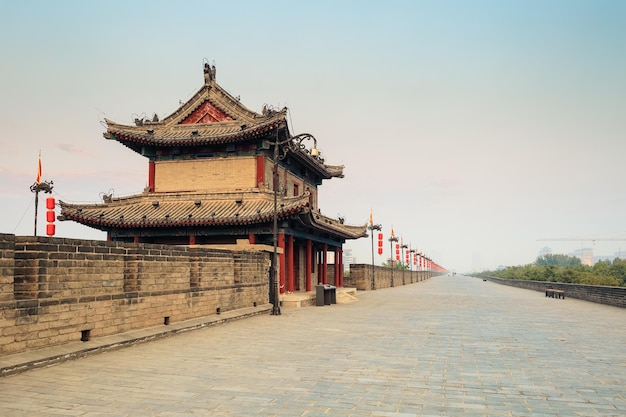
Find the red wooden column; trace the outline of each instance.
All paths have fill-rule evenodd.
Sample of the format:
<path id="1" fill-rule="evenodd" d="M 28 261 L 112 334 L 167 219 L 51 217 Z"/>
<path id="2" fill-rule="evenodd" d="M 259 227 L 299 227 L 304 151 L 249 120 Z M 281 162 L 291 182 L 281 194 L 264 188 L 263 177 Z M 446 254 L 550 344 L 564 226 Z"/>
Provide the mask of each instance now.
<path id="1" fill-rule="evenodd" d="M 343 269 L 343 248 L 339 246 L 338 251 L 338 256 L 339 260 L 338 264 L 339 274 L 339 287 L 343 287 L 344 270 Z"/>
<path id="2" fill-rule="evenodd" d="M 288 280 L 288 285 L 287 292 L 294 292 L 295 288 L 295 277 L 294 254 L 294 239 L 292 235 L 287 235 L 287 256 L 288 264 L 287 268 Z"/>
<path id="3" fill-rule="evenodd" d="M 257 183 L 257 187 L 265 183 L 265 157 L 261 155 L 258 155 L 256 159 L 256 169 Z"/>
<path id="4" fill-rule="evenodd" d="M 190 235 L 189 238 L 189 245 L 195 245 L 196 243 L 196 239 L 195 235 Z"/>
<path id="5" fill-rule="evenodd" d="M 250 244 L 255 244 L 255 234 L 251 233 L 249 233 L 249 235 L 248 239 Z"/>
<path id="6" fill-rule="evenodd" d="M 339 249 L 338 247 L 334 247 L 334 285 L 337 287 L 341 286 L 340 285 L 339 272 Z"/>
<path id="7" fill-rule="evenodd" d="M 312 250 L 312 243 L 311 239 L 307 239 L 306 242 L 305 268 L 305 290 L 308 292 L 312 290 L 312 285 L 311 281 L 312 275 L 312 260 L 313 262 L 312 255 L 313 257 Z"/>
<path id="8" fill-rule="evenodd" d="M 149 161 L 148 172 L 148 187 L 150 192 L 154 192 L 155 190 L 155 162 L 153 161 Z"/>
<path id="9" fill-rule="evenodd" d="M 323 245 L 322 267 L 322 274 L 323 278 L 322 283 L 324 284 L 328 284 L 327 267 L 328 266 L 327 259 L 328 246 L 325 242 Z"/>
<path id="10" fill-rule="evenodd" d="M 279 292 L 284 295 L 285 291 L 285 244 L 284 233 L 278 233 L 278 247 L 283 249 L 281 254 L 279 256 L 279 288 L 280 288 Z"/>
<path id="11" fill-rule="evenodd" d="M 134 236 L 134 243 L 139 243 L 141 242 L 140 237 L 141 236 Z"/>

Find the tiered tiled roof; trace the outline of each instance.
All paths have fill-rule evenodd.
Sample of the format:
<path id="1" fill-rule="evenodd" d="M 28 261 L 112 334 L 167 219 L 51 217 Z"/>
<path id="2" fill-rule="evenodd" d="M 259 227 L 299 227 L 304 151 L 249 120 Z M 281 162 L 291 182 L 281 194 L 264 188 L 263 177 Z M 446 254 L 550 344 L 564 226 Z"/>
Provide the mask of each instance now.
<path id="1" fill-rule="evenodd" d="M 80 205 L 61 202 L 62 220 L 72 220 L 100 230 L 150 228 L 230 226 L 268 223 L 273 220 L 274 197 L 272 191 L 249 191 L 226 193 L 146 193 L 129 197 L 111 198 L 102 204 Z M 305 194 L 301 196 L 288 198 L 281 197 L 277 210 L 279 220 L 299 214 L 304 224 L 312 225 L 349 239 L 353 239 L 365 236 L 366 226 L 353 226 L 345 225 L 339 220 L 329 218 L 318 213 L 312 213 L 309 204 L 309 195 Z"/>
<path id="2" fill-rule="evenodd" d="M 209 68 L 205 64 L 205 83 L 196 94 L 173 113 L 161 121 L 156 116 L 152 119 L 135 119 L 135 126 L 121 125 L 105 118 L 107 130 L 104 134 L 105 138 L 119 141 L 140 154 L 143 145 L 163 147 L 196 146 L 200 145 L 233 143 L 246 140 L 271 132 L 281 126 L 286 130 L 286 108 L 275 110 L 264 108 L 262 115 L 247 108 L 215 82 L 215 68 Z"/>
<path id="3" fill-rule="evenodd" d="M 203 148 L 213 149 L 212 145 L 236 144 L 242 142 L 249 142 L 254 145 L 252 149 L 261 149 L 271 156 L 273 143 L 279 142 L 282 149 L 289 148 L 289 161 L 285 161 L 287 166 L 305 168 L 315 180 L 343 177 L 343 166 L 326 165 L 323 158 L 308 150 L 289 133 L 286 117 L 287 109 L 273 110 L 265 107 L 261 113 L 252 112 L 215 82 L 215 68 L 204 65 L 204 86 L 172 114 L 161 120 L 156 116 L 151 120 L 135 120 L 135 126 L 122 125 L 106 119 L 107 130 L 104 134 L 105 138 L 118 141 L 138 153 L 156 158 L 160 150 L 166 156 L 168 148 L 186 149 L 190 158 Z M 264 228 L 274 220 L 274 193 L 263 188 L 255 188 L 246 191 L 216 192 L 201 191 L 170 193 L 147 191 L 139 195 L 117 198 L 107 198 L 100 204 L 72 204 L 61 201 L 61 220 L 71 220 L 104 231 L 125 230 L 132 233 L 140 229 L 207 228 L 216 227 L 218 234 L 221 226 L 233 226 L 260 225 Z M 366 226 L 346 226 L 343 221 L 326 217 L 311 208 L 309 193 L 295 197 L 279 196 L 277 218 L 290 220 L 290 224 L 310 231 L 314 230 L 344 239 L 354 239 L 366 236 Z M 243 145 L 242 149 L 251 149 Z"/>
<path id="4" fill-rule="evenodd" d="M 136 119 L 133 126 L 118 124 L 106 118 L 107 130 L 104 134 L 105 138 L 118 141 L 138 153 L 143 154 L 146 147 L 158 148 L 193 147 L 212 145 L 232 144 L 260 139 L 271 134 L 270 144 L 276 137 L 277 131 L 282 140 L 290 136 L 286 120 L 287 108 L 276 110 L 264 107 L 262 113 L 257 113 L 247 108 L 239 101 L 218 85 L 215 80 L 215 69 L 205 65 L 205 83 L 197 93 L 172 114 L 160 121 L 156 116 L 152 119 Z M 343 166 L 326 165 L 322 158 L 315 158 L 305 152 L 297 152 L 293 154 L 314 170 L 322 178 L 343 177 Z"/>

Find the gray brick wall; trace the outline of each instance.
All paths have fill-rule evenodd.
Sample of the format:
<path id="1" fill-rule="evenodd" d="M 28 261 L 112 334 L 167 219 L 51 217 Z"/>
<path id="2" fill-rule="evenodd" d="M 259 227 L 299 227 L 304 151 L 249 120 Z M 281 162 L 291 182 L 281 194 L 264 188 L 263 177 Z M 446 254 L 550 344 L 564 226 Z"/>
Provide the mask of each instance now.
<path id="1" fill-rule="evenodd" d="M 268 287 L 269 253 L 262 251 L 245 250 L 235 251 L 197 247 L 141 244 L 41 237 L 0 236 L 0 355 L 13 353 L 80 340 L 82 330 L 89 330 L 92 338 L 163 324 L 165 317 L 169 317 L 170 323 L 213 314 L 219 309 L 225 311 L 268 303 Z"/>

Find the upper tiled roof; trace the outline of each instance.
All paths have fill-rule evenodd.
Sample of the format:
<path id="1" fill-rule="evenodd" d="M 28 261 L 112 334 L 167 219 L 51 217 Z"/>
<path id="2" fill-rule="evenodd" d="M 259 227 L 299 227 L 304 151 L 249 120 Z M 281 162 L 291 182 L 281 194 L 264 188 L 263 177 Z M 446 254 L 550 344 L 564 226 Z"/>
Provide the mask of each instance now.
<path id="1" fill-rule="evenodd" d="M 271 222 L 273 218 L 273 193 L 269 191 L 247 191 L 245 192 L 213 193 L 147 193 L 128 197 L 108 199 L 106 203 L 84 205 L 59 202 L 61 207 L 60 219 L 74 221 L 100 230 L 148 228 L 164 228 L 194 226 L 199 227 L 246 225 Z M 301 215 L 304 222 L 318 229 L 322 229 L 349 239 L 353 239 L 365 236 L 366 226 L 354 226 L 344 225 L 342 221 L 329 218 L 318 213 L 311 213 L 308 193 L 297 197 L 279 198 L 278 215 L 279 219 Z"/>
<path id="2" fill-rule="evenodd" d="M 261 114 L 247 108 L 215 82 L 215 67 L 210 68 L 205 64 L 205 83 L 197 93 L 173 113 L 160 121 L 156 116 L 153 120 L 135 119 L 135 125 L 124 125 L 105 119 L 107 130 L 104 134 L 105 138 L 118 141 L 136 152 L 143 154 L 144 146 L 169 148 L 173 147 L 230 144 L 247 141 L 252 139 L 266 137 L 271 134 L 270 145 L 275 138 L 274 132 L 280 132 L 281 141 L 291 137 L 286 119 L 287 108 L 276 110 L 264 107 Z M 343 165 L 332 166 L 325 164 L 323 158 L 311 156 L 306 150 L 302 149 L 292 153 L 322 178 L 343 177 Z"/>
<path id="3" fill-rule="evenodd" d="M 142 145 L 167 146 L 181 146 L 232 143 L 268 133 L 280 126 L 286 129 L 286 108 L 279 110 L 264 108 L 262 113 L 257 113 L 247 108 L 215 82 L 215 68 L 209 68 L 205 64 L 205 83 L 197 93 L 172 114 L 161 120 L 156 117 L 152 120 L 136 118 L 134 126 L 119 124 L 105 118 L 107 130 L 104 134 L 105 138 L 119 141 L 136 150 L 140 149 Z"/>

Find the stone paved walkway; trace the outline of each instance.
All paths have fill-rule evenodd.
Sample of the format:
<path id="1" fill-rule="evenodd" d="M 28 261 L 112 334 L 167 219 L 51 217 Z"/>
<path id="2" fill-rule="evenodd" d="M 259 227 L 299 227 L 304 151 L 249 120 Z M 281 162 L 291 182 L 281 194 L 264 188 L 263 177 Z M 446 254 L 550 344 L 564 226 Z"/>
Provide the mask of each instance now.
<path id="1" fill-rule="evenodd" d="M 370 416 L 374 417 L 443 416 L 626 416 L 626 310 L 577 300 L 544 298 L 544 294 L 458 276 L 438 277 L 408 286 L 358 293 L 359 301 L 348 304 L 285 310 L 281 316 L 261 315 L 96 355 L 0 378 L 0 416 L 163 416 Z"/>

